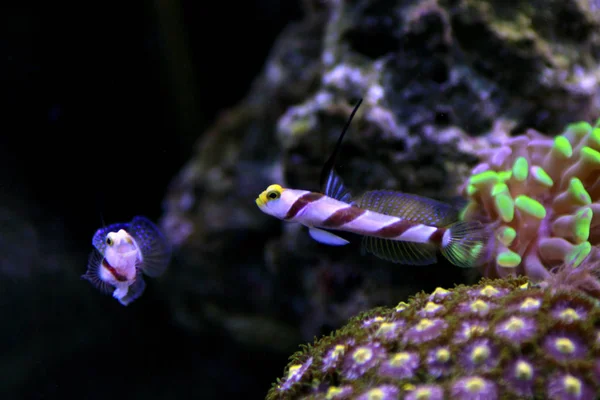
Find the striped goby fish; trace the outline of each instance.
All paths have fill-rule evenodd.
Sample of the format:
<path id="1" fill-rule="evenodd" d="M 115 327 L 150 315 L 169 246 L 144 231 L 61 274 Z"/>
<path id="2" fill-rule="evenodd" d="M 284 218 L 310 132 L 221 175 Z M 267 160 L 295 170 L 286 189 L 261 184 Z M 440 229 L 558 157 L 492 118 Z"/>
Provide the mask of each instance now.
<path id="1" fill-rule="evenodd" d="M 360 100 L 345 126 L 332 154 L 324 166 L 321 176 L 322 193 L 285 188 L 277 184 L 271 185 L 257 197 L 256 204 L 264 213 L 286 221 L 297 222 L 308 227 L 312 238 L 322 243 L 330 245 L 344 245 L 350 242 L 330 231 L 345 231 L 363 236 L 362 246 L 366 251 L 386 260 L 405 264 L 424 265 L 436 263 L 438 249 L 452 263 L 461 267 L 473 267 L 485 262 L 490 233 L 480 222 L 474 221 L 467 222 L 459 221 L 459 211 L 450 205 L 425 197 L 388 190 L 369 191 L 357 197 L 353 198 L 333 169 L 342 139 L 359 106 Z"/>

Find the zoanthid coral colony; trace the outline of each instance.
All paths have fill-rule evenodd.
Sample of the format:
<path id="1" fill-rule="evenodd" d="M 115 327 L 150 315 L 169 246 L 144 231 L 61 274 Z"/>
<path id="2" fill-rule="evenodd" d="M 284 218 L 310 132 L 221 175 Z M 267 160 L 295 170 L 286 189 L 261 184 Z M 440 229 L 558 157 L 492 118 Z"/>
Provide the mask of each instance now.
<path id="1" fill-rule="evenodd" d="M 407 303 L 403 302 L 392 308 L 379 308 L 355 317 L 343 328 L 293 355 L 283 377 L 269 391 L 266 399 L 358 399 L 373 400 L 404 399 L 408 400 L 477 399 L 495 400 L 503 398 L 592 399 L 600 390 L 600 311 L 597 288 L 591 291 L 582 276 L 597 278 L 587 264 L 574 269 L 568 266 L 558 275 L 540 285 L 531 285 L 526 277 L 510 277 L 493 280 L 485 279 L 476 286 L 459 286 L 450 290 L 439 288 L 430 294 L 420 293 Z"/>
<path id="2" fill-rule="evenodd" d="M 486 277 L 500 277 L 523 274 L 534 280 L 539 280 L 549 276 L 549 270 L 558 265 L 567 264 L 575 267 L 588 257 L 595 260 L 600 253 L 599 247 L 600 241 L 600 124 L 593 126 L 586 122 L 570 124 L 562 134 L 552 139 L 533 130 L 527 131 L 525 135 L 506 138 L 497 145 L 480 153 L 481 163 L 473 169 L 472 174 L 462 191 L 470 200 L 462 215 L 465 220 L 479 220 L 489 224 L 495 234 L 490 244 L 491 257 L 483 272 Z"/>

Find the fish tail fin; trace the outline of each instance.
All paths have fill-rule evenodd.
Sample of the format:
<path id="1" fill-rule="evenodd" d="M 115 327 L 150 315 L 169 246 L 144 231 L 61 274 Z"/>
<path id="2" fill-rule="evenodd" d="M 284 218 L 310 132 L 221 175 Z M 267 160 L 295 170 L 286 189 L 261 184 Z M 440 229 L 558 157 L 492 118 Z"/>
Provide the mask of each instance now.
<path id="1" fill-rule="evenodd" d="M 441 251 L 444 257 L 448 259 L 454 265 L 465 268 L 469 268 L 479 266 L 488 261 L 489 255 L 488 245 L 491 234 L 490 230 L 483 224 L 478 221 L 459 221 L 450 225 L 444 234 L 442 241 Z"/>

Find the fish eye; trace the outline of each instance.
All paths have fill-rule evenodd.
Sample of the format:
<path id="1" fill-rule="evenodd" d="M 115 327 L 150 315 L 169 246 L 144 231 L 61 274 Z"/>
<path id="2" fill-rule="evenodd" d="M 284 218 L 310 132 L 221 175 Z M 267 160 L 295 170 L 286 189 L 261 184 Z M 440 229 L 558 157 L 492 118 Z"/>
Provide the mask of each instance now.
<path id="1" fill-rule="evenodd" d="M 280 192 L 274 190 L 267 193 L 267 198 L 270 200 L 274 200 L 279 198 L 280 196 Z"/>
<path id="2" fill-rule="evenodd" d="M 109 237 L 106 238 L 106 243 L 108 246 L 112 246 L 113 244 L 113 240 Z"/>

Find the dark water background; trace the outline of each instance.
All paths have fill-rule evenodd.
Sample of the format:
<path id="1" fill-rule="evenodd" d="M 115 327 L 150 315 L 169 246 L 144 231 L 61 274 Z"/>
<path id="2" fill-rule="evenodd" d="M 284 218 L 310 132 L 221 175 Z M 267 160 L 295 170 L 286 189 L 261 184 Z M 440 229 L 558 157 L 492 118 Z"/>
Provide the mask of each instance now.
<path id="1" fill-rule="evenodd" d="M 153 295 L 152 282 L 136 309 L 122 307 L 111 298 L 102 296 L 78 276 L 84 272 L 93 232 L 103 223 L 129 221 L 133 215 L 145 215 L 155 220 L 161 215 L 163 195 L 170 180 L 191 155 L 193 143 L 219 112 L 237 103 L 247 91 L 253 78 L 257 75 L 277 34 L 292 20 L 300 18 L 300 6 L 293 1 L 254 0 L 234 3 L 181 1 L 73 3 L 61 2 L 8 2 L 0 13 L 0 92 L 4 100 L 0 110 L 0 268 L 2 275 L 0 285 L 0 395 L 4 398 L 42 399 L 169 398 L 262 398 L 275 377 L 280 375 L 286 360 L 260 351 L 231 345 L 217 332 L 200 337 L 189 335 L 174 324 L 164 304 Z"/>

